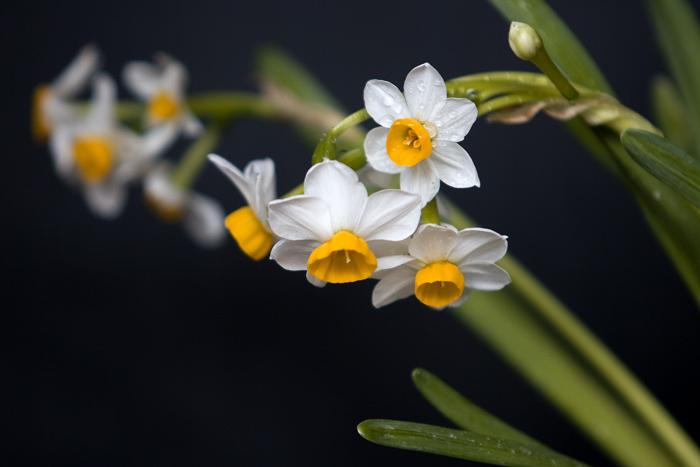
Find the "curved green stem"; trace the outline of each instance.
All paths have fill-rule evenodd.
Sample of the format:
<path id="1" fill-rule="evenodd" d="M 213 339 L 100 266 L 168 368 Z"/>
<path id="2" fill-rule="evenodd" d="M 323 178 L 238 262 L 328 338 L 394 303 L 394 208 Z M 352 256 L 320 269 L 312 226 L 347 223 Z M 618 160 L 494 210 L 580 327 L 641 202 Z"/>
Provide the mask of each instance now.
<path id="1" fill-rule="evenodd" d="M 171 180 L 174 185 L 184 189 L 189 188 L 197 178 L 204 166 L 207 160 L 207 155 L 215 149 L 221 139 L 222 134 L 229 125 L 230 119 L 216 119 L 206 129 L 189 147 L 172 173 Z"/>

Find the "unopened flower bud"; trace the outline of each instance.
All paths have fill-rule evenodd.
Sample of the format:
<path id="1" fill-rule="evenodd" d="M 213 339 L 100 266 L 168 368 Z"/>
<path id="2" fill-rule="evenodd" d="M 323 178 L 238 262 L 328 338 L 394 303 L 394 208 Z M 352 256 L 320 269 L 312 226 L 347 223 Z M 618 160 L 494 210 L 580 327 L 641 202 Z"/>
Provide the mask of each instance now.
<path id="1" fill-rule="evenodd" d="M 516 56 L 524 60 L 531 61 L 535 58 L 539 50 L 543 47 L 541 38 L 537 31 L 528 24 L 519 22 L 513 21 L 510 28 L 509 35 L 509 43 L 512 50 Z"/>

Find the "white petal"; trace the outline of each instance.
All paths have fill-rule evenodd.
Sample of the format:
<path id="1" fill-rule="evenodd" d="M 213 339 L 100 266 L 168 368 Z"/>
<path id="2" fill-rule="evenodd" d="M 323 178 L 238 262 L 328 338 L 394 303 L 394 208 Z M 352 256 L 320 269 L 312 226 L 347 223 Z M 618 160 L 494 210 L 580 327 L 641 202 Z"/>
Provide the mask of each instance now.
<path id="1" fill-rule="evenodd" d="M 113 219 L 120 215 L 125 205 L 127 193 L 126 186 L 120 183 L 110 180 L 106 180 L 105 182 L 94 185 L 85 185 L 83 192 L 86 201 L 89 207 L 95 215 L 107 219 Z"/>
<path id="2" fill-rule="evenodd" d="M 54 94 L 62 99 L 71 99 L 81 92 L 94 72 L 99 68 L 100 56 L 98 48 L 93 44 L 88 44 L 82 48 L 78 55 L 73 60 L 51 84 L 51 89 Z"/>
<path id="3" fill-rule="evenodd" d="M 222 245 L 226 236 L 226 231 L 224 221 L 225 214 L 222 208 L 218 202 L 211 198 L 197 193 L 191 192 L 188 198 L 188 204 L 183 221 L 183 226 L 186 231 L 199 246 L 206 248 L 215 248 Z"/>
<path id="4" fill-rule="evenodd" d="M 311 254 L 320 244 L 318 241 L 311 240 L 297 241 L 281 240 L 274 245 L 270 254 L 270 259 L 274 260 L 284 269 L 293 271 L 306 270 L 308 261 Z"/>
<path id="5" fill-rule="evenodd" d="M 304 195 L 315 197 L 324 201 L 328 207 L 333 231 L 348 230 L 352 232 L 357 230 L 357 225 L 368 198 L 366 188 L 358 180 L 357 174 L 347 166 L 337 161 L 328 161 L 314 165 L 307 173 L 304 182 Z"/>
<path id="6" fill-rule="evenodd" d="M 377 192 L 370 196 L 355 231 L 357 235 L 368 241 L 373 240 L 384 240 L 397 241 L 405 239 L 413 233 L 417 227 L 420 219 L 421 209 L 423 205 L 420 197 L 400 190 L 393 190 L 389 189 Z"/>
<path id="7" fill-rule="evenodd" d="M 400 173 L 404 169 L 396 164 L 389 158 L 386 147 L 387 136 L 389 131 L 387 128 L 379 127 L 369 131 L 365 139 L 364 146 L 367 160 L 372 168 L 380 172 L 393 174 Z"/>
<path id="8" fill-rule="evenodd" d="M 401 255 L 408 255 L 408 246 L 410 242 L 410 237 L 399 241 L 375 240 L 368 241 L 368 245 L 379 261 L 379 257 Z"/>
<path id="9" fill-rule="evenodd" d="M 392 270 L 390 274 L 386 275 L 374 288 L 372 296 L 372 303 L 377 308 L 384 306 L 397 300 L 405 298 L 414 294 L 415 286 L 415 279 L 416 271 L 408 267 L 399 267 Z"/>
<path id="10" fill-rule="evenodd" d="M 507 237 L 501 235 L 489 229 L 477 228 L 470 228 L 459 231 L 459 240 L 457 244 L 450 254 L 449 261 L 455 264 L 461 264 L 472 261 L 484 261 L 493 262 L 497 261 L 503 257 L 507 250 Z"/>
<path id="11" fill-rule="evenodd" d="M 93 80 L 93 91 L 94 95 L 86 120 L 86 124 L 90 127 L 90 131 L 101 132 L 109 131 L 114 122 L 115 114 L 116 85 L 112 79 L 106 74 L 100 72 Z"/>
<path id="12" fill-rule="evenodd" d="M 266 225 L 268 224 L 268 204 L 276 198 L 276 179 L 274 162 L 268 158 L 263 159 L 257 159 L 249 162 L 245 168 L 245 177 L 252 182 L 253 195 L 256 203 L 250 207 L 256 210 L 257 218 Z"/>
<path id="13" fill-rule="evenodd" d="M 200 120 L 196 116 L 187 110 L 182 117 L 182 125 L 183 131 L 186 136 L 191 138 L 199 135 L 203 131 L 204 127 Z"/>
<path id="14" fill-rule="evenodd" d="M 423 123 L 430 121 L 434 122 L 435 116 L 442 108 L 446 99 L 446 86 L 440 74 L 430 64 L 426 63 L 415 68 L 408 74 L 404 84 L 404 90 L 411 117 Z"/>
<path id="15" fill-rule="evenodd" d="M 59 175 L 67 181 L 71 179 L 73 170 L 75 166 L 74 162 L 73 153 L 74 134 L 68 127 L 60 127 L 52 132 L 49 142 L 50 152 L 52 156 L 55 168 Z"/>
<path id="16" fill-rule="evenodd" d="M 324 281 L 320 279 L 319 279 L 312 275 L 307 271 L 306 276 L 307 280 L 313 285 L 320 288 L 324 287 L 328 283 Z"/>
<path id="17" fill-rule="evenodd" d="M 429 158 L 420 162 L 414 166 L 406 169 L 401 172 L 400 181 L 400 185 L 401 189 L 410 193 L 418 194 L 422 199 L 423 205 L 427 204 L 438 193 L 440 186 L 440 179 L 438 170 L 434 163 Z"/>
<path id="18" fill-rule="evenodd" d="M 440 116 L 435 116 L 435 122 L 440 121 L 442 125 L 438 125 L 438 137 L 457 142 L 462 141 L 471 128 L 478 116 L 478 112 L 475 104 L 468 99 L 462 98 L 448 98 L 440 112 Z"/>
<path id="19" fill-rule="evenodd" d="M 396 119 L 407 118 L 411 116 L 408 110 L 405 99 L 397 87 L 387 81 L 377 80 L 371 80 L 367 82 L 364 91 L 364 97 L 365 107 L 370 116 L 379 124 L 384 127 L 389 127 Z"/>
<path id="20" fill-rule="evenodd" d="M 498 266 L 490 262 L 484 261 L 471 262 L 459 267 L 465 278 L 465 288 L 488 291 L 492 291 L 499 290 L 511 282 L 511 278 L 507 272 Z"/>
<path id="21" fill-rule="evenodd" d="M 253 189 L 250 182 L 237 167 L 221 157 L 215 154 L 209 154 L 208 157 L 210 161 L 216 165 L 219 170 L 231 180 L 246 200 L 246 203 L 255 210 L 255 197 Z"/>
<path id="22" fill-rule="evenodd" d="M 183 95 L 183 91 L 187 86 L 189 78 L 187 70 L 184 65 L 173 57 L 163 52 L 158 52 L 155 57 L 156 62 L 161 66 L 161 74 L 160 78 L 162 87 L 166 89 L 179 98 Z"/>
<path id="23" fill-rule="evenodd" d="M 159 69 L 151 63 L 140 61 L 135 61 L 127 64 L 123 69 L 122 78 L 125 85 L 133 94 L 143 100 L 147 100 L 160 88 L 160 77 L 161 73 Z"/>
<path id="24" fill-rule="evenodd" d="M 178 126 L 173 122 L 169 122 L 162 125 L 158 125 L 151 128 L 141 137 L 142 141 L 142 151 L 145 158 L 150 159 L 155 159 L 166 151 L 176 141 L 178 134 Z"/>
<path id="25" fill-rule="evenodd" d="M 385 277 L 390 274 L 393 269 L 415 260 L 416 259 L 409 255 L 397 255 L 393 256 L 385 256 L 377 259 L 378 264 L 377 268 L 371 277 L 375 279 L 381 279 Z"/>
<path id="26" fill-rule="evenodd" d="M 458 242 L 458 234 L 449 228 L 440 226 L 433 224 L 427 224 L 414 236 L 409 246 L 409 251 L 411 255 L 427 264 L 435 262 L 447 260 L 451 251 Z"/>
<path id="27" fill-rule="evenodd" d="M 457 188 L 466 188 L 474 186 L 480 186 L 480 181 L 474 163 L 468 154 L 459 144 L 449 141 L 436 141 L 437 145 L 433 149 L 430 158 L 435 165 L 439 173 L 439 177 L 441 181 L 450 186 Z"/>
<path id="28" fill-rule="evenodd" d="M 321 199 L 304 195 L 300 195 L 285 199 L 273 201 L 269 205 L 269 224 L 274 234 L 283 239 L 294 240 L 315 240 L 322 243 L 329 240 L 334 234 L 331 224 L 330 215 L 327 204 Z"/>

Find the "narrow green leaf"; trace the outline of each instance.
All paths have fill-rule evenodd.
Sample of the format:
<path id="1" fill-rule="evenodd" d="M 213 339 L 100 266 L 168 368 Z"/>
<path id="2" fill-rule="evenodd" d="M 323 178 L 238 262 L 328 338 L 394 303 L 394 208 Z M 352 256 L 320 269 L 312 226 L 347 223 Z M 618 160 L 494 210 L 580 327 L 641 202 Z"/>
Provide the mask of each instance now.
<path id="1" fill-rule="evenodd" d="M 621 141 L 626 151 L 632 158 L 653 175 L 700 209 L 700 161 L 666 139 L 642 130 L 628 129 L 621 134 Z"/>
<path id="2" fill-rule="evenodd" d="M 685 103 L 674 83 L 667 77 L 663 75 L 658 75 L 652 79 L 651 86 L 651 100 L 654 118 L 667 139 L 688 152 L 693 151 L 694 140 Z"/>
<path id="3" fill-rule="evenodd" d="M 526 23 L 533 27 L 542 37 L 544 45 L 552 59 L 568 77 L 572 82 L 582 85 L 591 89 L 605 92 L 614 96 L 613 90 L 594 61 L 569 28 L 559 16 L 542 0 L 488 0 L 508 21 L 517 21 Z"/>
<path id="4" fill-rule="evenodd" d="M 554 465 L 561 467 L 583 467 L 587 465 L 570 458 L 540 447 L 484 435 L 411 422 L 387 420 L 366 420 L 358 425 L 358 431 L 365 439 L 384 446 L 424 452 L 497 465 L 517 467 L 550 467 Z"/>
<path id="5" fill-rule="evenodd" d="M 700 43 L 700 26 L 696 15 L 689 3 L 684 0 L 647 0 L 649 17 L 656 31 L 661 48 L 669 65 L 673 76 L 678 84 L 689 111 L 689 116 L 695 138 L 694 150 L 696 154 L 700 155 L 700 55 L 697 48 Z"/>
<path id="6" fill-rule="evenodd" d="M 511 255 L 507 254 L 498 264 L 511 274 L 512 284 L 497 293 L 473 292 L 469 299 L 456 310 L 459 319 L 481 337 L 534 387 L 597 444 L 620 464 L 632 467 L 700 466 L 700 452 L 692 440 L 646 388 L 603 343 Z M 677 216 L 687 224 L 679 225 L 672 218 L 664 217 L 668 207 L 659 208 L 660 201 L 640 197 L 639 201 L 650 224 L 658 234 L 666 229 L 680 229 L 682 238 L 695 227 L 695 233 L 700 232 L 699 216 Z M 451 223 L 459 229 L 475 226 L 459 209 L 450 203 Z M 674 192 L 657 181 L 664 191 L 661 201 L 685 205 L 678 207 L 696 209 L 679 198 Z M 671 253 L 679 250 L 673 240 L 659 235 Z M 613 145 L 614 141 L 602 140 L 615 151 L 625 151 L 617 138 L 618 148 Z M 653 179 L 651 175 L 637 166 L 641 173 L 636 179 L 642 183 L 644 178 Z M 697 256 L 685 259 L 683 265 L 690 267 Z M 700 267 L 700 260 L 693 271 Z M 635 165 L 628 156 L 624 157 Z"/>
<path id="7" fill-rule="evenodd" d="M 627 154 L 618 135 L 610 133 L 600 133 L 601 138 L 609 148 L 614 151 L 626 177 L 626 182 L 635 196 L 648 223 L 678 270 L 696 301 L 700 306 L 700 234 L 700 210 L 671 188 L 642 167 Z"/>
<path id="8" fill-rule="evenodd" d="M 303 101 L 316 103 L 343 113 L 347 113 L 343 107 L 332 95 L 318 79 L 297 60 L 280 48 L 269 45 L 258 49 L 255 56 L 255 71 L 258 75 L 272 79 L 279 85 Z"/>
<path id="9" fill-rule="evenodd" d="M 459 427 L 471 432 L 500 438 L 531 445 L 536 445 L 546 449 L 548 448 L 529 436 L 507 424 L 470 401 L 434 375 L 425 369 L 417 368 L 412 373 L 413 382 L 426 399 L 440 412 Z"/>

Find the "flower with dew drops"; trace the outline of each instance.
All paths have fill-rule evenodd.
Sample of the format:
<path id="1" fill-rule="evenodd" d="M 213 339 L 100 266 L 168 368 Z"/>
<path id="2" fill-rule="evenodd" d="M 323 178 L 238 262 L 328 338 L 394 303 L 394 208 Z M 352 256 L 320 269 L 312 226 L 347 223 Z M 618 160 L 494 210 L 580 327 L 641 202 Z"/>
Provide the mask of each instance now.
<path id="1" fill-rule="evenodd" d="M 268 204 L 276 198 L 276 179 L 274 162 L 268 158 L 254 160 L 248 163 L 242 172 L 235 166 L 216 154 L 209 154 L 209 160 L 231 180 L 241 193 L 247 202 L 247 206 L 240 208 L 227 216 L 225 224 L 242 251 L 252 259 L 258 261 L 266 257 L 270 251 L 275 240 L 268 221 Z"/>
<path id="2" fill-rule="evenodd" d="M 98 69 L 100 61 L 99 51 L 95 45 L 89 44 L 82 48 L 79 53 L 54 81 L 47 85 L 41 85 L 36 88 L 33 97 L 32 120 L 32 132 L 35 140 L 44 143 L 48 140 L 51 133 L 57 124 L 75 121 L 80 117 L 79 107 L 71 102 L 78 94 L 84 90 L 90 79 Z"/>
<path id="3" fill-rule="evenodd" d="M 440 74 L 430 65 L 426 63 L 415 68 L 407 75 L 404 85 L 405 96 L 391 83 L 379 80 L 369 80 L 364 91 L 365 107 L 370 116 L 382 126 L 369 131 L 364 146 L 368 162 L 377 171 L 400 175 L 400 189 L 420 195 L 425 205 L 439 192 L 440 181 L 457 189 L 480 185 L 476 169 L 469 155 L 458 143 L 463 140 L 477 117 L 477 107 L 468 99 L 446 97 L 446 86 Z"/>
<path id="4" fill-rule="evenodd" d="M 359 182 L 356 172 L 339 162 L 327 160 L 310 168 L 306 175 L 304 183 L 304 194 L 271 202 L 269 206 L 269 218 L 271 230 L 281 239 L 273 248 L 269 256 L 284 268 L 290 270 L 306 270 L 308 281 L 319 287 L 328 283 L 349 283 L 369 278 L 377 267 L 377 257 L 386 243 L 404 240 L 414 232 L 419 222 L 421 206 L 420 197 L 400 190 L 383 190 L 368 196 L 365 186 Z"/>
<path id="5" fill-rule="evenodd" d="M 509 274 L 494 263 L 505 255 L 507 248 L 507 238 L 491 230 L 480 228 L 470 228 L 458 231 L 452 227 L 427 224 L 420 227 L 408 245 L 408 254 L 384 258 L 373 278 L 380 279 L 373 292 L 372 300 L 374 306 L 378 308 L 400 299 L 414 295 L 423 303 L 434 308 L 453 307 L 458 306 L 466 300 L 471 290 L 483 290 L 488 291 L 499 290 L 511 282 Z"/>
<path id="6" fill-rule="evenodd" d="M 123 69 L 123 79 L 126 87 L 139 98 L 147 102 L 146 119 L 147 126 L 164 126 L 169 127 L 173 140 L 182 129 L 185 135 L 192 137 L 199 134 L 203 128 L 201 123 L 188 108 L 185 101 L 185 92 L 188 82 L 188 73 L 183 64 L 167 54 L 161 52 L 155 55 L 155 65 L 147 62 L 139 61 L 130 62 Z"/>
<path id="7" fill-rule="evenodd" d="M 167 222 L 180 222 L 187 233 L 198 245 L 204 248 L 215 248 L 221 246 L 225 238 L 224 219 L 224 212 L 219 203 L 213 199 L 189 189 L 181 188 L 172 182 L 172 170 L 168 163 L 164 162 L 153 167 L 144 177 L 144 196 L 146 203 L 155 213 L 159 217 Z"/>
<path id="8" fill-rule="evenodd" d="M 106 218 L 113 218 L 120 214 L 125 204 L 128 183 L 141 176 L 168 144 L 167 137 L 162 130 L 153 129 L 143 136 L 139 136 L 116 123 L 115 114 L 116 84 L 105 74 L 98 74 L 93 80 L 93 96 L 86 113 L 76 121 L 60 122 L 52 133 L 49 143 L 55 166 L 59 176 L 69 183 L 81 186 L 87 204 L 96 215 Z"/>

